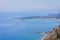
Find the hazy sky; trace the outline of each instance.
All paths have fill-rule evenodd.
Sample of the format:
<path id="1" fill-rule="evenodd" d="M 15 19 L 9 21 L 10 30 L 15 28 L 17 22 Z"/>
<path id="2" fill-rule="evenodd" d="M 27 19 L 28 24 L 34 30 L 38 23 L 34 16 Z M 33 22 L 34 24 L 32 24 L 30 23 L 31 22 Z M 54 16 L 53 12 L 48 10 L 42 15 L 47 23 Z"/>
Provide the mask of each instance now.
<path id="1" fill-rule="evenodd" d="M 59 10 L 60 8 L 60 0 L 0 0 L 0 11 L 26 11 L 39 10 Z"/>

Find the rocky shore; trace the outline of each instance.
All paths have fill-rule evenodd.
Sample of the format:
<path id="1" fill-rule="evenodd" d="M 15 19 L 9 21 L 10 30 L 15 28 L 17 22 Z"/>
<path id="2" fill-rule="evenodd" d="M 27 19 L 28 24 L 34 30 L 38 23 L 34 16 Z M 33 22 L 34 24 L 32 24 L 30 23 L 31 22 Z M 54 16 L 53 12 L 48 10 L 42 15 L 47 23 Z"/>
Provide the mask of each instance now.
<path id="1" fill-rule="evenodd" d="M 53 30 L 46 33 L 45 32 L 45 36 L 40 40 L 60 40 L 60 25 L 59 25 L 55 28 L 53 28 Z"/>

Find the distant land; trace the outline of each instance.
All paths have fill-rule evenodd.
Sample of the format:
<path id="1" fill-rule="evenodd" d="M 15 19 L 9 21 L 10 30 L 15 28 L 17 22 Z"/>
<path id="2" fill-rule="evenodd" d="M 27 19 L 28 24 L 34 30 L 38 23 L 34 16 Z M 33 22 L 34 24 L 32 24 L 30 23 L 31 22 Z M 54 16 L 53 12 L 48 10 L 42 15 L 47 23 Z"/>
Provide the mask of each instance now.
<path id="1" fill-rule="evenodd" d="M 56 14 L 48 14 L 47 16 L 43 16 L 43 18 L 53 18 L 60 19 L 60 12 Z"/>
<path id="2" fill-rule="evenodd" d="M 32 19 L 60 19 L 60 11 L 59 13 L 53 14 L 54 13 L 50 14 L 49 14 L 45 16 L 36 16 L 24 17 L 19 17 L 13 19 L 20 19 L 18 20 L 22 19 L 20 20 Z"/>

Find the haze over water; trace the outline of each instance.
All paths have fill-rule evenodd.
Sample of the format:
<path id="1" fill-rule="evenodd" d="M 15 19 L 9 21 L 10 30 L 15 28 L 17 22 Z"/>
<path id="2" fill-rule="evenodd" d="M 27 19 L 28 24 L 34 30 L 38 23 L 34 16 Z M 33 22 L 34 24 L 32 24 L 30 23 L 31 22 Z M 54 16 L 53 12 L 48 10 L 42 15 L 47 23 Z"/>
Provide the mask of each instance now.
<path id="1" fill-rule="evenodd" d="M 23 17 L 36 16 L 35 14 L 34 16 L 34 13 L 29 14 L 27 13 L 24 14 L 20 13 L 21 14 L 17 13 L 9 13 L 11 14 L 7 13 L 0 13 L 0 40 L 41 40 L 41 39 L 43 35 L 42 34 L 38 34 L 35 32 L 47 32 L 51 30 L 53 28 L 60 24 L 60 22 L 56 20 L 51 20 L 45 19 L 47 20 L 39 19 L 28 19 L 23 21 L 18 19 L 13 19 L 16 17 Z M 39 16 L 38 13 L 37 16 Z M 41 13 L 40 16 L 42 15 Z"/>
<path id="2" fill-rule="evenodd" d="M 42 40 L 40 39 L 44 36 L 42 34 L 38 34 L 35 32 L 47 32 L 53 28 L 60 24 L 60 21 L 56 20 L 51 20 L 45 19 L 47 20 L 39 19 L 31 19 L 23 20 L 15 19 L 13 18 L 25 17 L 38 16 L 42 16 L 50 14 L 56 14 L 54 13 L 58 14 L 56 13 L 60 12 L 60 0 L 0 0 L 0 40 Z"/>

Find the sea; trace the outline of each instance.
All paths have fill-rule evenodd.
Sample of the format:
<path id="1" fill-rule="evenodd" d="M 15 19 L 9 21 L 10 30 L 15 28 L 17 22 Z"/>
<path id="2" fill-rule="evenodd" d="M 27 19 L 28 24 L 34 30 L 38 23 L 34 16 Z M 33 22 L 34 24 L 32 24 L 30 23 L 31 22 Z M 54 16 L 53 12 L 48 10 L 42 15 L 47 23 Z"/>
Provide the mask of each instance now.
<path id="1" fill-rule="evenodd" d="M 60 21 L 59 20 L 45 19 L 27 19 L 23 20 L 19 19 L 15 19 L 15 18 L 24 17 L 37 16 L 41 16 L 42 14 L 37 13 L 39 14 L 35 13 L 26 13 L 22 12 L 24 13 L 20 12 L 0 12 L 0 40 L 41 40 L 44 35 L 45 34 L 40 34 L 36 32 L 42 32 L 42 33 L 50 31 L 55 27 L 57 27 L 60 23 Z M 44 15 L 45 15 L 45 14 L 44 13 Z"/>

